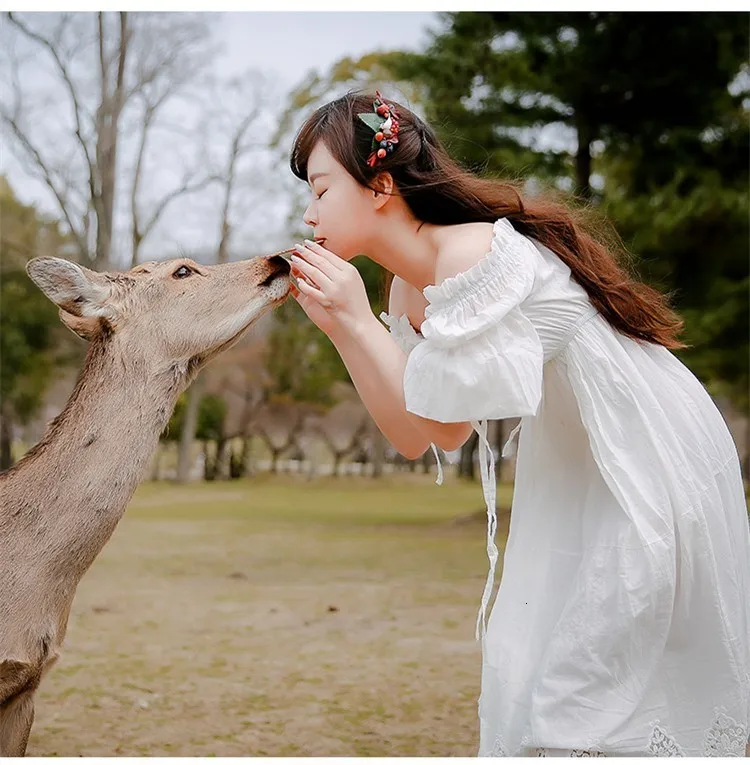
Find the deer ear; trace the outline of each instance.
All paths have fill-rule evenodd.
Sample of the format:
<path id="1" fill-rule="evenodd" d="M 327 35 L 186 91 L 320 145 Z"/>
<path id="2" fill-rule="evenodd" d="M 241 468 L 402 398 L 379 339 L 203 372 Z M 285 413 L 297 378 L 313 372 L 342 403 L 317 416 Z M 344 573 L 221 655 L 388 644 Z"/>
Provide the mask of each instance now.
<path id="1" fill-rule="evenodd" d="M 109 324 L 105 318 L 93 316 L 76 316 L 64 310 L 60 309 L 59 314 L 60 319 L 65 326 L 81 338 L 87 341 L 91 341 L 97 336 L 101 334 Z"/>
<path id="2" fill-rule="evenodd" d="M 99 274 L 72 262 L 57 258 L 42 257 L 30 260 L 27 264 L 26 269 L 29 276 L 49 299 L 64 311 L 75 316 L 107 316 L 111 313 L 105 305 L 112 291 L 105 279 Z"/>

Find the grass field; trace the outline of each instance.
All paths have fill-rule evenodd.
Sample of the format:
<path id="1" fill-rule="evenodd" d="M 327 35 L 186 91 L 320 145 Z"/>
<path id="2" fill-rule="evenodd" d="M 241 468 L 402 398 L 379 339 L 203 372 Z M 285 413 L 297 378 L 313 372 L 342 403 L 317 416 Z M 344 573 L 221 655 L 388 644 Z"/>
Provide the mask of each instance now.
<path id="1" fill-rule="evenodd" d="M 476 701 L 479 692 L 480 648 L 474 640 L 474 624 L 487 570 L 481 486 L 452 481 L 438 489 L 428 477 L 406 475 L 378 481 L 363 479 L 326 479 L 310 483 L 287 478 L 176 487 L 168 484 L 146 484 L 138 491 L 117 531 L 78 589 L 62 659 L 44 681 L 37 698 L 37 715 L 28 755 L 104 756 L 123 755 L 475 756 L 478 739 Z M 508 514 L 501 514 L 498 541 L 504 542 Z M 503 487 L 500 504 L 509 506 L 510 488 Z"/>

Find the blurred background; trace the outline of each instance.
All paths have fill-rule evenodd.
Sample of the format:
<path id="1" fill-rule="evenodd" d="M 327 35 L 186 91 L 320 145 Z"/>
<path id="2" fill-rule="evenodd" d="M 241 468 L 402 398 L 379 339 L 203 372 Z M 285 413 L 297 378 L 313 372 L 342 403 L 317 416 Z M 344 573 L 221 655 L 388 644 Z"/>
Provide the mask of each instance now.
<path id="1" fill-rule="evenodd" d="M 733 432 L 748 479 L 749 330 L 749 34 L 747 13 L 463 12 L 457 13 L 6 13 L 0 21 L 0 465 L 7 468 L 36 442 L 70 395 L 87 346 L 59 324 L 56 310 L 24 274 L 25 262 L 36 255 L 57 255 L 99 270 L 126 270 L 140 262 L 188 256 L 207 264 L 269 254 L 310 235 L 301 220 L 310 190 L 291 175 L 287 160 L 295 132 L 313 108 L 352 89 L 378 89 L 431 121 L 454 157 L 484 175 L 522 179 L 530 195 L 552 190 L 613 223 L 631 255 L 631 269 L 673 296 L 690 347 L 678 354 L 709 389 Z M 487 565 L 475 438 L 445 459 L 446 485 L 436 489 L 434 457 L 404 461 L 384 442 L 362 406 L 334 349 L 291 300 L 210 365 L 181 398 L 145 481 L 113 539 L 80 587 L 63 660 L 43 687 L 29 754 L 138 754 L 474 755 L 480 658 L 472 630 Z M 514 464 L 498 458 L 500 543 L 507 531 Z M 384 309 L 380 269 L 357 258 L 375 312 Z M 498 451 L 515 422 L 492 423 Z"/>

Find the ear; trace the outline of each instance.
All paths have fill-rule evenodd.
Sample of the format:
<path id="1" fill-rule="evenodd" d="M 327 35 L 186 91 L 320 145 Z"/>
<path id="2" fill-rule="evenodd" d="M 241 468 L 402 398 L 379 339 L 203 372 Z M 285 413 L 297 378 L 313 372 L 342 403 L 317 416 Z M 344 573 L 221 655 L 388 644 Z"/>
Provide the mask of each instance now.
<path id="1" fill-rule="evenodd" d="M 83 339 L 87 341 L 91 341 L 97 336 L 110 326 L 106 319 L 101 317 L 77 316 L 61 309 L 59 311 L 59 318 L 66 327 Z"/>
<path id="2" fill-rule="evenodd" d="M 44 257 L 31 259 L 27 264 L 26 269 L 29 276 L 49 299 L 69 314 L 80 317 L 107 316 L 110 312 L 106 306 L 111 290 L 105 279 L 99 274 L 72 262 L 57 258 Z"/>
<path id="3" fill-rule="evenodd" d="M 381 209 L 390 199 L 394 192 L 395 186 L 392 175 L 387 172 L 383 172 L 374 178 L 371 186 L 373 189 L 376 209 Z"/>

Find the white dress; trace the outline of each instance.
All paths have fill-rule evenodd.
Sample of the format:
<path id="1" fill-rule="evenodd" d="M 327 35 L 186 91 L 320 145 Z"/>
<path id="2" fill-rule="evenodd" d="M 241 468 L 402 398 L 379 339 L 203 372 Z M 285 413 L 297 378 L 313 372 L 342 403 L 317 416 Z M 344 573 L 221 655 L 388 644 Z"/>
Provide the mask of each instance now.
<path id="1" fill-rule="evenodd" d="M 517 233 L 505 218 L 495 223 L 491 251 L 470 270 L 423 290 L 428 303 L 419 335 L 404 317 L 381 316 L 408 355 L 403 387 L 408 411 L 441 422 L 471 421 L 480 434 L 480 464 L 488 511 L 490 571 L 477 628 L 483 644 L 482 690 L 479 702 L 480 756 L 567 754 L 725 756 L 744 756 L 750 722 L 750 531 L 737 451 L 725 422 L 702 385 L 675 356 L 662 346 L 636 341 L 615 331 L 595 310 L 565 264 L 548 249 Z M 522 416 L 510 530 L 497 596 L 486 628 L 484 616 L 491 594 L 496 551 L 493 455 L 486 441 L 486 420 Z"/>

